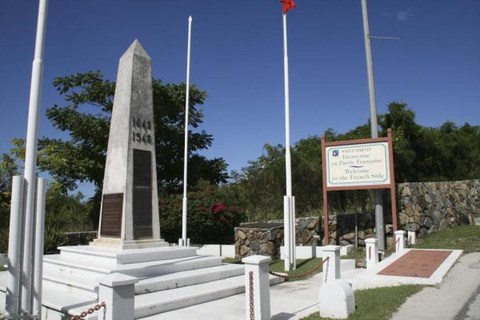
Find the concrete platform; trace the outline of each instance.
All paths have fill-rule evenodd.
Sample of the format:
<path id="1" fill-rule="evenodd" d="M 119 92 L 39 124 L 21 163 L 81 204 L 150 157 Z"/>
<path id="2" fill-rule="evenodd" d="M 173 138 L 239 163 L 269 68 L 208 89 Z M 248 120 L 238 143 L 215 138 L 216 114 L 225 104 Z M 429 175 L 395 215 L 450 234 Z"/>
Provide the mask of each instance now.
<path id="1" fill-rule="evenodd" d="M 446 277 L 448 283 L 458 281 L 454 278 L 460 277 L 458 286 L 470 280 L 465 271 L 472 259 L 472 254 L 463 257 L 456 263 L 461 254 L 461 250 L 453 250 L 451 255 L 430 278 L 378 276 L 378 272 L 408 252 L 407 249 L 404 253 L 395 254 L 384 260 L 374 270 L 358 269 L 351 269 L 347 271 L 342 271 L 342 278 L 349 282 L 355 290 L 379 287 L 395 286 L 406 284 L 419 284 L 434 285 L 439 288 L 443 287 L 442 280 Z M 319 273 L 308 279 L 292 282 L 286 282 L 270 288 L 271 314 L 273 320 L 293 320 L 302 318 L 318 311 L 318 297 L 323 275 Z M 244 320 L 246 312 L 244 307 L 245 299 L 245 293 L 234 296 L 173 311 L 165 312 L 160 315 L 141 318 L 143 320 L 189 320 L 214 319 Z M 465 290 L 450 313 L 459 313 L 464 305 L 468 303 L 480 284 L 480 271 L 478 271 L 478 279 Z M 422 296 L 417 303 L 424 304 L 434 303 L 435 296 Z M 441 313 L 432 311 L 430 319 L 456 319 L 443 317 Z M 407 317 L 393 318 L 397 320 L 423 319 L 411 314 Z M 446 297 L 456 292 L 447 293 L 451 286 L 447 283 L 443 293 Z M 417 312 L 422 309 L 416 302 L 413 307 Z M 447 276 L 448 271 L 452 268 L 453 277 Z M 480 258 L 480 253 L 473 255 Z M 430 289 L 428 286 L 425 290 Z"/>
<path id="2" fill-rule="evenodd" d="M 480 269 L 472 269 L 468 267 L 474 262 L 480 261 L 480 253 L 476 253 L 460 256 L 462 251 L 454 250 L 435 272 L 428 278 L 377 275 L 377 273 L 409 251 L 393 255 L 379 263 L 377 267 L 369 270 L 363 269 L 351 269 L 351 262 L 341 264 L 346 267 L 342 272 L 342 278 L 351 283 L 354 290 L 408 284 L 424 284 L 429 286 L 409 299 L 394 317 L 395 320 L 426 319 L 455 319 L 457 314 L 465 314 L 468 310 L 469 303 L 473 300 L 480 287 Z M 202 294 L 196 301 L 196 305 L 184 306 L 180 309 L 168 311 L 169 302 L 181 304 L 184 293 L 177 291 L 178 295 L 170 294 L 162 297 L 159 292 L 149 298 L 140 296 L 136 297 L 136 303 L 139 308 L 136 314 L 137 319 L 149 320 L 172 319 L 178 320 L 213 319 L 245 320 L 244 297 L 243 293 L 213 301 L 207 302 L 202 301 Z M 318 296 L 323 274 L 319 273 L 306 280 L 282 283 L 270 288 L 271 310 L 272 320 L 290 320 L 299 319 L 312 313 L 318 312 Z M 159 314 L 149 314 L 145 311 L 149 305 L 164 310 Z M 204 297 L 212 294 L 204 287 L 196 287 L 194 291 L 203 293 Z M 78 304 L 73 310 L 81 311 L 85 309 L 85 304 Z M 422 312 L 424 318 L 420 317 L 418 311 L 428 308 L 428 312 Z M 226 288 L 226 284 L 211 286 Z M 238 276 L 238 281 L 243 283 L 242 276 Z M 162 300 L 166 302 L 166 306 L 160 306 Z M 70 301 L 70 305 L 75 305 L 76 301 Z M 0 272 L 0 283 L 4 283 L 1 278 Z M 235 277 L 228 281 L 234 282 Z M 450 308 L 447 314 L 445 308 Z"/>
<path id="3" fill-rule="evenodd" d="M 416 249 L 406 249 L 402 252 L 393 254 L 379 263 L 376 267 L 369 269 L 356 269 L 350 273 L 346 274 L 342 276 L 346 281 L 351 283 L 354 290 L 389 286 L 393 286 L 407 284 L 432 285 L 438 285 L 442 280 L 450 269 L 461 255 L 463 250 L 451 250 L 451 253 L 428 278 L 390 275 L 383 275 L 379 273 L 393 263 L 411 251 Z"/>

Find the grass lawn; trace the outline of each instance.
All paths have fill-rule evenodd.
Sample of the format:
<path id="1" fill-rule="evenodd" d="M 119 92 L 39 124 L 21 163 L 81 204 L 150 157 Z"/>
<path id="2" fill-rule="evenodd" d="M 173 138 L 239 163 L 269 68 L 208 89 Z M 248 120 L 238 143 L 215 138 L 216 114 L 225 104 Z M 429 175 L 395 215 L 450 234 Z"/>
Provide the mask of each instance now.
<path id="1" fill-rule="evenodd" d="M 377 320 L 386 319 L 390 319 L 392 314 L 402 305 L 409 296 L 421 290 L 424 286 L 412 285 L 403 285 L 405 286 L 387 287 L 355 291 L 356 312 L 347 319 L 350 320 L 373 319 Z M 426 249 L 457 249 L 464 250 L 465 253 L 476 252 L 480 252 L 480 226 L 474 226 L 468 225 L 440 231 L 426 236 L 417 240 L 417 244 L 411 248 Z M 321 262 L 322 258 L 314 258 L 305 260 L 297 260 L 297 269 L 289 272 L 289 276 L 302 275 L 316 268 Z M 284 268 L 284 262 L 280 260 L 275 260 L 270 263 L 270 270 L 276 272 L 283 272 Z M 365 259 L 364 254 L 364 250 L 358 250 L 351 253 L 347 258 L 352 258 L 358 261 Z M 305 320 L 325 320 L 328 318 L 320 318 L 317 312 L 302 319 Z M 235 263 L 242 263 L 237 259 L 225 259 L 224 262 Z M 315 273 L 320 272 L 321 268 L 315 271 Z M 392 252 L 388 251 L 387 255 Z"/>
<path id="2" fill-rule="evenodd" d="M 299 280 L 305 279 L 313 275 L 322 271 L 321 267 L 319 268 L 320 263 L 322 262 L 322 258 L 314 258 L 310 259 L 297 259 L 297 269 L 287 272 L 288 276 L 294 277 L 288 280 L 290 281 Z M 280 273 L 284 273 L 284 260 L 275 259 L 270 262 L 269 267 L 270 271 Z M 240 264 L 242 263 L 240 259 L 230 258 L 224 258 L 223 261 L 225 263 L 229 263 Z M 309 276 L 302 276 L 307 274 Z"/>
<path id="3" fill-rule="evenodd" d="M 379 288 L 363 290 L 359 290 L 355 292 L 355 299 L 357 308 L 354 314 L 353 313 L 347 320 L 373 319 L 377 320 L 384 319 L 390 319 L 392 314 L 402 305 L 409 296 L 421 290 L 423 286 L 408 285 L 403 286 Z M 457 249 L 464 250 L 465 253 L 480 252 L 480 226 L 466 225 L 440 231 L 426 236 L 417 240 L 417 244 L 410 248 L 425 249 Z M 328 319 L 319 317 L 318 313 L 316 313 L 302 319 L 307 320 L 311 320 Z M 349 258 L 361 259 L 364 252 L 360 251 L 352 254 Z"/>
<path id="4" fill-rule="evenodd" d="M 455 249 L 464 250 L 465 253 L 476 252 L 480 252 L 480 226 L 464 225 L 430 234 L 425 237 L 418 240 L 416 245 L 411 248 L 432 249 Z"/>
<path id="5" fill-rule="evenodd" d="M 347 320 L 367 320 L 376 319 L 374 320 L 390 319 L 393 312 L 411 295 L 421 290 L 424 287 L 416 285 L 405 285 L 403 286 L 379 288 L 355 291 L 355 300 L 357 308 L 354 314 L 353 313 Z M 331 318 L 322 318 L 316 313 L 301 319 L 306 320 L 325 320 Z"/>

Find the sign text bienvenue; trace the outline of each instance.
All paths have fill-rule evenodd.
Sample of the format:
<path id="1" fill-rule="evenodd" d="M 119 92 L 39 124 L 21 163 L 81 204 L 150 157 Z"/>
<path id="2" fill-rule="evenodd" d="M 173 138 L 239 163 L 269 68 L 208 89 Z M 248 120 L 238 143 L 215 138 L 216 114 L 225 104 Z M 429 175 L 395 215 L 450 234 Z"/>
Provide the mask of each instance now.
<path id="1" fill-rule="evenodd" d="M 326 147 L 326 159 L 327 187 L 371 186 L 376 185 L 390 185 L 389 157 L 388 142 L 381 142 L 379 143 L 371 143 L 351 145 L 345 145 Z"/>

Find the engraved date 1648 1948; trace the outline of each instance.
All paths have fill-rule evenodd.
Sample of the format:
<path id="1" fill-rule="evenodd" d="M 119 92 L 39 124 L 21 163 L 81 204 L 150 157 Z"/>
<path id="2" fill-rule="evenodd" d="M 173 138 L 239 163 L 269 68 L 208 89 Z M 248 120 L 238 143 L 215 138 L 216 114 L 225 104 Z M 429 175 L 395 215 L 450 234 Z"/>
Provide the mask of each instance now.
<path id="1" fill-rule="evenodd" d="M 135 117 L 132 117 L 132 138 L 133 142 L 139 143 L 152 144 L 153 142 L 152 135 L 150 134 L 152 130 L 152 122 Z"/>

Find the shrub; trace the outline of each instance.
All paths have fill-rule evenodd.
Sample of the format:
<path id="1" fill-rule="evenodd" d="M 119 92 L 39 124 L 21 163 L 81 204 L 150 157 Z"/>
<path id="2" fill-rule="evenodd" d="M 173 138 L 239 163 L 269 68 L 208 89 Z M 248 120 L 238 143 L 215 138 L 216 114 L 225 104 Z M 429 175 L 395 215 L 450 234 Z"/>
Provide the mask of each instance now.
<path id="1" fill-rule="evenodd" d="M 238 205 L 238 201 L 230 194 L 220 187 L 208 185 L 203 187 L 202 190 L 195 191 L 188 194 L 187 208 L 187 235 L 190 239 L 191 243 L 202 244 L 210 243 L 221 244 L 228 244 L 234 242 L 234 227 L 245 221 L 245 216 L 244 212 Z M 166 241 L 176 243 L 181 236 L 182 222 L 182 194 L 163 197 L 159 200 L 159 204 L 161 228 L 161 235 Z"/>

